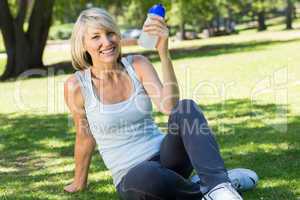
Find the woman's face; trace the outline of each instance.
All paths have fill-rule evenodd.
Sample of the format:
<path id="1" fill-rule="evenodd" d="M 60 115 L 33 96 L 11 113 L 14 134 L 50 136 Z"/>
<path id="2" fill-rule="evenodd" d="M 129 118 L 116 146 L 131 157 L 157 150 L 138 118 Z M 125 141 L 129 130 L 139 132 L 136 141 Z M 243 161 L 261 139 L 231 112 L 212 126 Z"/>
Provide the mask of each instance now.
<path id="1" fill-rule="evenodd" d="M 89 27 L 86 32 L 84 40 L 85 46 L 86 51 L 89 53 L 92 59 L 93 65 L 96 65 L 102 63 L 111 63 L 116 62 L 119 56 L 120 52 L 120 38 L 115 32 L 111 31 L 101 28 L 95 28 Z"/>

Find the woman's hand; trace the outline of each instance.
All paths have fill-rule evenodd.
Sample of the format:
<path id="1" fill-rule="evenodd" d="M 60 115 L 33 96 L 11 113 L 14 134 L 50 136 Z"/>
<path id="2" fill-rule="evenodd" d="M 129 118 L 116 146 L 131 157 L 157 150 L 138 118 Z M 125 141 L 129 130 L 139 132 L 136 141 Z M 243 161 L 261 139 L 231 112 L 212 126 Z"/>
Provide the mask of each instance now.
<path id="1" fill-rule="evenodd" d="M 86 187 L 86 185 L 81 185 L 83 186 L 76 184 L 78 183 L 73 182 L 72 183 L 64 187 L 64 191 L 68 192 L 69 193 L 73 193 L 81 191 L 85 189 Z"/>
<path id="2" fill-rule="evenodd" d="M 164 54 L 168 52 L 168 44 L 169 30 L 163 18 L 162 18 L 158 16 L 151 16 L 151 18 L 150 22 L 145 24 L 143 27 L 143 31 L 147 32 L 148 34 L 158 36 L 159 39 L 158 40 L 156 47 L 158 51 L 160 54 Z"/>

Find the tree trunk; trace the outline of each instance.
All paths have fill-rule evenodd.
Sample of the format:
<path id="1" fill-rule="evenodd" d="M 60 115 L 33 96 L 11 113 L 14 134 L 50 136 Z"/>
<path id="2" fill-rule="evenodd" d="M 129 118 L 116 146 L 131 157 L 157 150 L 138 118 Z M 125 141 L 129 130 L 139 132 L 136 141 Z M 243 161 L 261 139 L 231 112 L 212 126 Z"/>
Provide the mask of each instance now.
<path id="1" fill-rule="evenodd" d="M 17 17 L 13 18 L 9 10 L 7 0 L 1 0 L 0 3 L 1 14 L 0 15 L 0 24 L 3 36 L 4 42 L 5 47 L 7 55 L 7 62 L 4 73 L 1 77 L 1 80 L 5 80 L 9 78 L 12 78 L 16 77 L 27 70 L 35 68 L 40 68 L 44 66 L 42 60 L 43 51 L 45 47 L 51 22 L 52 11 L 54 0 L 35 1 L 31 15 L 29 21 L 29 27 L 26 33 L 23 28 L 28 5 L 28 0 L 19 0 L 19 8 Z"/>
<path id="2" fill-rule="evenodd" d="M 287 0 L 286 3 L 287 3 L 286 12 L 286 29 L 292 29 L 293 27 L 292 28 L 293 14 L 293 4 L 292 0 Z"/>
<path id="3" fill-rule="evenodd" d="M 220 24 L 221 26 L 220 18 L 220 14 L 218 13 L 217 12 L 215 20 L 216 24 L 216 31 L 219 32 L 220 30 Z"/>
<path id="4" fill-rule="evenodd" d="M 267 29 L 267 27 L 265 23 L 265 11 L 263 10 L 259 12 L 258 15 L 258 29 L 259 31 L 263 31 Z"/>
<path id="5" fill-rule="evenodd" d="M 184 20 L 183 20 L 181 20 L 180 27 L 180 40 L 185 40 L 186 38 L 185 22 Z"/>
<path id="6" fill-rule="evenodd" d="M 234 24 L 232 10 L 229 8 L 227 8 L 228 14 L 228 18 L 225 18 L 225 22 L 224 22 L 226 29 L 225 27 L 226 32 L 230 34 L 235 31 L 234 29 L 236 28 L 232 25 Z"/>

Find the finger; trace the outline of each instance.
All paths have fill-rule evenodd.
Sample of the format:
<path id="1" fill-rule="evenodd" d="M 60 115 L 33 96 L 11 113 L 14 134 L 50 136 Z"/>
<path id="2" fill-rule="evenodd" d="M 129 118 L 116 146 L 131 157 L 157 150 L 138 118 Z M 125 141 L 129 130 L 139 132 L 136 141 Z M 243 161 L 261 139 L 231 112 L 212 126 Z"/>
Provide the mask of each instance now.
<path id="1" fill-rule="evenodd" d="M 150 27 L 146 28 L 142 31 L 144 31 L 150 34 L 151 32 L 151 34 L 155 34 L 161 36 L 168 37 L 169 33 L 168 29 L 163 29 L 155 27 L 151 27 L 149 28 Z"/>
<path id="2" fill-rule="evenodd" d="M 164 20 L 163 20 L 159 18 L 151 18 L 150 22 L 149 23 L 149 24 L 153 23 L 162 25 L 163 26 L 167 26 Z"/>
<path id="3" fill-rule="evenodd" d="M 71 185 L 69 185 L 65 187 L 64 190 L 65 191 L 71 193 L 75 191 L 75 188 Z"/>
<path id="4" fill-rule="evenodd" d="M 157 22 L 152 21 L 144 25 L 145 26 L 147 27 L 148 26 L 152 26 L 153 25 L 161 27 L 161 28 L 166 27 L 166 26 L 162 24 Z"/>
<path id="5" fill-rule="evenodd" d="M 155 30 L 151 30 L 153 31 L 147 31 L 148 34 L 151 35 L 161 36 L 162 34 L 162 32 Z"/>
<path id="6" fill-rule="evenodd" d="M 160 16 L 150 16 L 150 19 L 162 21 L 164 21 L 164 18 Z"/>
<path id="7" fill-rule="evenodd" d="M 143 30 L 150 30 L 157 29 L 162 30 L 166 28 L 164 27 L 159 26 L 161 25 L 151 24 L 153 25 L 145 26 L 144 26 Z"/>
<path id="8" fill-rule="evenodd" d="M 147 29 L 149 30 L 144 30 L 144 32 L 151 34 L 153 34 L 161 36 L 167 36 L 168 34 L 168 32 L 160 29 Z"/>
<path id="9" fill-rule="evenodd" d="M 143 31 L 147 31 L 156 30 L 163 32 L 169 32 L 169 29 L 166 27 L 162 27 L 158 25 L 150 25 L 152 26 L 147 26 L 143 27 Z"/>
<path id="10" fill-rule="evenodd" d="M 65 187 L 64 190 L 65 192 L 69 192 L 70 193 L 71 192 L 69 187 Z"/>

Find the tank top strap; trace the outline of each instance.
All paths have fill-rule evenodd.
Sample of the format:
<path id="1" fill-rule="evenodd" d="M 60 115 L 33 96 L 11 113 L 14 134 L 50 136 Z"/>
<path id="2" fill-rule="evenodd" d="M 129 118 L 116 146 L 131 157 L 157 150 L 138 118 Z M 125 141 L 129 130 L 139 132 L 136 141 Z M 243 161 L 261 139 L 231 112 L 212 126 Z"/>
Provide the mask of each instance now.
<path id="1" fill-rule="evenodd" d="M 82 93 L 82 94 L 84 97 L 85 102 L 85 106 L 92 106 L 94 101 L 93 100 L 92 85 L 90 84 L 91 79 L 90 74 L 90 68 L 88 68 L 83 71 L 79 71 L 75 72 L 75 75 L 79 82 Z"/>
<path id="2" fill-rule="evenodd" d="M 126 57 L 128 62 L 131 64 L 133 63 L 133 55 L 129 55 Z"/>
<path id="3" fill-rule="evenodd" d="M 121 60 L 127 71 L 130 76 L 134 81 L 137 86 L 138 86 L 139 80 L 137 75 L 132 65 L 133 61 L 133 57 L 134 56 L 130 55 L 126 57 L 122 57 L 122 59 Z"/>

